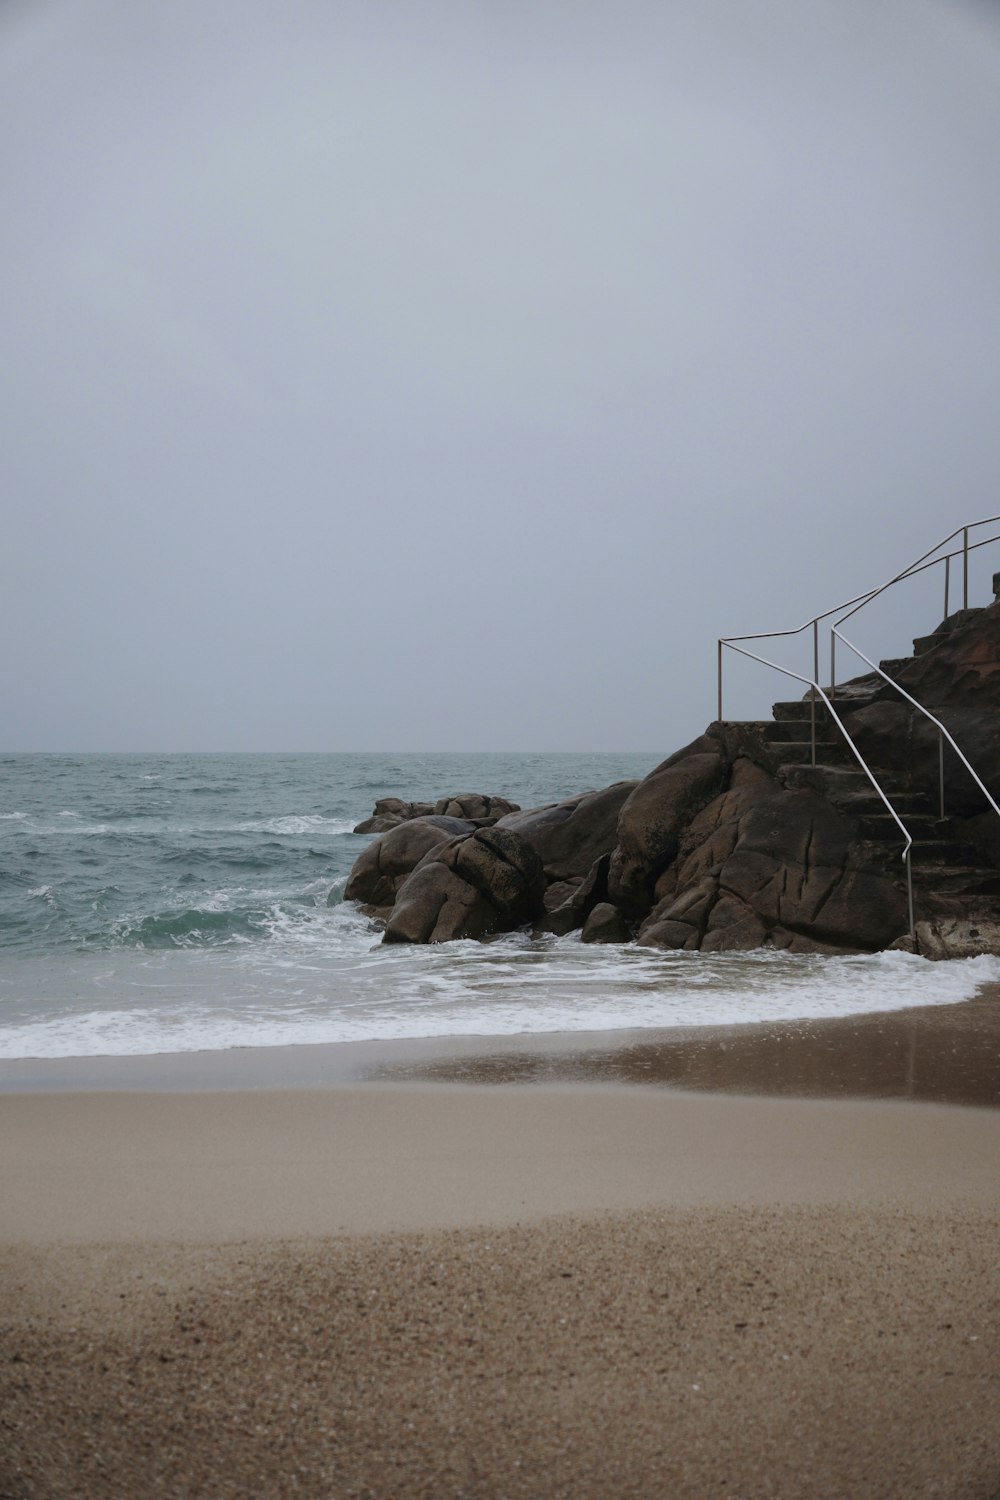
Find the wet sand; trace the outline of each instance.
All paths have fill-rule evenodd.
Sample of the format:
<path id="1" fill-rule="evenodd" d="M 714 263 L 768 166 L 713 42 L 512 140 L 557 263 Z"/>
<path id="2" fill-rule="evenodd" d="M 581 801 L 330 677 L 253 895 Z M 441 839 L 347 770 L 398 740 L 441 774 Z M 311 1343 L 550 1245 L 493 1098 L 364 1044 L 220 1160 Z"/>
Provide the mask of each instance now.
<path id="1" fill-rule="evenodd" d="M 23 1074 L 0 1097 L 0 1497 L 381 1496 L 887 1497 L 1000 1495 L 1000 1110 L 985 1108 L 998 1073 L 996 994 L 973 1002 L 845 1024 L 838 1039 L 825 1028 L 747 1028 L 609 1047 L 607 1038 L 397 1052 L 364 1059 L 367 1081 L 305 1088 L 300 1074 L 321 1060 L 285 1057 L 281 1087 L 220 1086 L 205 1063 L 197 1086 L 183 1064 L 160 1068 L 171 1088 L 97 1084 L 101 1067 L 63 1070 L 62 1092 L 33 1093 Z M 772 1094 L 865 1092 L 870 1098 L 737 1097 L 766 1081 Z M 960 1096 L 963 1107 L 915 1102 L 929 1088 Z M 638 1087 L 619 1080 L 636 1076 L 690 1087 Z"/>

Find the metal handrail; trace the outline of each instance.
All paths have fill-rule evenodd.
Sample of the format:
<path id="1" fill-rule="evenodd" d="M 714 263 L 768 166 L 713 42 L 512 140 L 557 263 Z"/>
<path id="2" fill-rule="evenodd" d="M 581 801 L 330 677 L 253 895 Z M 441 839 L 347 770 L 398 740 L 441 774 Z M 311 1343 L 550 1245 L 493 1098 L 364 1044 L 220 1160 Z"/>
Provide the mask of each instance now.
<path id="1" fill-rule="evenodd" d="M 848 610 L 835 624 L 840 625 L 869 602 L 896 584 L 942 562 L 946 563 L 945 612 L 947 617 L 948 607 L 951 558 L 962 555 L 964 559 L 963 608 L 968 608 L 968 553 L 999 539 L 1000 534 L 969 545 L 968 534 L 979 527 L 1000 521 L 1000 515 L 993 515 L 955 530 L 882 585 L 873 588 L 813 616 L 798 627 L 786 630 L 762 632 L 719 638 L 718 690 L 717 694 L 719 709 L 718 718 L 722 720 L 722 675 L 721 666 L 723 646 L 742 641 L 792 637 L 813 626 L 815 636 L 820 621 Z M 964 539 L 963 547 L 943 557 L 932 556 L 961 533 Z M 831 674 L 831 685 L 835 685 L 835 676 Z"/>
<path id="2" fill-rule="evenodd" d="M 1000 808 L 946 727 L 927 708 L 914 698 L 850 641 L 834 625 L 833 630 L 839 639 L 891 686 L 935 725 L 939 732 L 939 764 L 940 808 L 942 819 L 944 812 L 943 740 L 946 738 L 999 818 Z"/>
<path id="3" fill-rule="evenodd" d="M 941 556 L 925 560 L 930 555 L 926 553 L 907 569 L 865 597 L 847 602 L 843 607 L 848 611 L 835 621 L 831 629 L 831 685 L 835 687 L 835 662 L 834 637 L 839 634 L 839 627 L 866 605 L 898 582 L 903 581 L 943 562 L 945 567 L 944 618 L 948 619 L 949 609 L 950 566 L 952 558 L 963 556 L 963 609 L 968 609 L 968 557 L 969 553 L 1000 539 L 1000 532 L 974 543 L 968 544 L 968 532 L 976 527 L 1000 520 L 999 515 L 957 530 L 965 532 L 963 546 Z M 936 552 L 956 535 L 956 531 L 931 550 Z M 822 618 L 838 611 L 828 611 Z"/>
<path id="4" fill-rule="evenodd" d="M 717 643 L 717 718 L 723 721 L 723 646 L 806 685 L 810 689 L 811 761 L 816 765 L 816 700 L 821 698 L 858 763 L 903 834 L 911 938 L 914 934 L 911 856 L 912 837 L 848 733 L 830 698 L 819 683 L 819 623 L 833 615 L 839 616 L 831 625 L 830 658 L 830 693 L 836 697 L 836 642 L 838 638 L 880 677 L 937 727 L 939 738 L 939 772 L 940 816 L 945 817 L 944 770 L 944 739 L 948 741 L 993 810 L 1000 816 L 1000 807 L 946 727 L 842 633 L 841 627 L 854 615 L 893 586 L 928 569 L 944 563 L 944 618 L 949 616 L 951 560 L 963 557 L 963 609 L 969 609 L 969 553 L 1000 539 L 1000 532 L 970 544 L 970 532 L 1000 521 L 999 514 L 959 527 L 883 584 L 816 615 L 797 628 L 720 638 Z M 809 679 L 737 644 L 741 642 L 797 636 L 811 627 L 813 635 L 813 679 Z M 962 546 L 942 555 L 940 551 L 961 534 Z"/>
<path id="5" fill-rule="evenodd" d="M 817 682 L 734 644 L 731 649 L 804 684 L 821 697 L 848 746 L 903 835 L 904 845 L 901 857 L 906 871 L 909 929 L 911 939 L 915 936 L 911 856 L 912 837 L 874 775 L 852 740 L 824 689 Z M 813 745 L 813 763 L 815 766 L 815 739 Z"/>

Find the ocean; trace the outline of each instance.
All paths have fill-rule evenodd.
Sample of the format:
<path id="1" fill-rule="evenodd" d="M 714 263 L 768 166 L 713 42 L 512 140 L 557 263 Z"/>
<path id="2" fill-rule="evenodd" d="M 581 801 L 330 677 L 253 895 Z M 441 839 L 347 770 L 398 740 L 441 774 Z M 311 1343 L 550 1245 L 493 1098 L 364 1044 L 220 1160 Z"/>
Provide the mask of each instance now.
<path id="1" fill-rule="evenodd" d="M 770 953 L 704 955 L 580 944 L 578 936 L 533 938 L 526 933 L 432 947 L 382 946 L 374 926 L 341 896 L 351 866 L 368 839 L 351 831 L 383 794 L 423 800 L 471 790 L 499 794 L 528 808 L 649 772 L 659 757 L 649 754 L 496 754 L 332 754 L 6 755 L 0 761 L 0 1058 L 40 1058 L 151 1054 L 376 1039 L 638 1029 L 831 1016 L 961 1000 L 1000 975 L 1000 960 L 991 957 L 936 965 L 902 954 L 828 958 Z"/>

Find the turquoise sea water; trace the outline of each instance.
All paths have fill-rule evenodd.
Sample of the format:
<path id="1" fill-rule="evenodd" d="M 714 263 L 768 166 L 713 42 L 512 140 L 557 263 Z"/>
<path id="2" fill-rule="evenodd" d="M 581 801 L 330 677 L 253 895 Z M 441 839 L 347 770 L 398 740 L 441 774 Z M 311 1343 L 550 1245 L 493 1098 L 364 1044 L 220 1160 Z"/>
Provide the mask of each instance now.
<path id="1" fill-rule="evenodd" d="M 576 937 L 531 939 L 527 934 L 430 948 L 382 947 L 373 926 L 339 898 L 351 866 L 367 839 L 350 832 L 382 794 L 425 799 L 467 791 L 493 792 L 530 807 L 648 772 L 659 758 L 650 754 L 276 755 L 13 755 L 0 758 L 0 1057 L 166 1052 L 370 1038 L 649 1027 L 830 1014 L 963 998 L 1000 971 L 993 958 L 935 967 L 899 954 L 831 960 L 769 954 L 708 956 L 660 953 L 633 947 L 584 947 Z"/>

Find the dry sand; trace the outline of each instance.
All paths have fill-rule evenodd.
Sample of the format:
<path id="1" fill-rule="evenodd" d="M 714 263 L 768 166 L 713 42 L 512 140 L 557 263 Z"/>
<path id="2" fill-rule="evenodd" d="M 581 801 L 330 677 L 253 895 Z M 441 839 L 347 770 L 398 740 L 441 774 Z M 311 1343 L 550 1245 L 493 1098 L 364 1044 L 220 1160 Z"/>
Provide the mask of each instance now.
<path id="1" fill-rule="evenodd" d="M 460 1086 L 435 1083 L 187 1093 L 86 1092 L 0 1095 L 1 1500 L 216 1496 L 914 1497 L 1000 1497 L 1000 1111 L 908 1102 L 742 1098 L 615 1085 Z"/>

